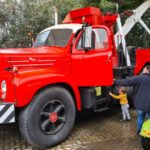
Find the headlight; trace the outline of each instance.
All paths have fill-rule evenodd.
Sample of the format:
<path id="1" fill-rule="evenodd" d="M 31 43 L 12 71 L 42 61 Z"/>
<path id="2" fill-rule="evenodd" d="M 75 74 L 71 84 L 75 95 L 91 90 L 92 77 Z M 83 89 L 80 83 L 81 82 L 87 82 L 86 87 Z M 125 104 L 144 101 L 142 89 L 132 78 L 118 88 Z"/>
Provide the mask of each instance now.
<path id="1" fill-rule="evenodd" d="M 6 93 L 7 89 L 6 81 L 4 79 L 1 83 L 1 87 L 2 93 Z"/>

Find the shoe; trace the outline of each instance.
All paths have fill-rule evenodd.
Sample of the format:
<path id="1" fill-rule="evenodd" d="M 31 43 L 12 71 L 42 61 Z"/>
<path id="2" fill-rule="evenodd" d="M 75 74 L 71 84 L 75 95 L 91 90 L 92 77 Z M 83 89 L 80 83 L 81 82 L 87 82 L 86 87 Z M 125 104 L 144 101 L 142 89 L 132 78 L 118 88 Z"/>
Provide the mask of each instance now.
<path id="1" fill-rule="evenodd" d="M 126 120 L 125 119 L 121 119 L 120 122 L 125 122 Z"/>
<path id="2" fill-rule="evenodd" d="M 131 119 L 127 119 L 127 121 L 131 121 Z"/>

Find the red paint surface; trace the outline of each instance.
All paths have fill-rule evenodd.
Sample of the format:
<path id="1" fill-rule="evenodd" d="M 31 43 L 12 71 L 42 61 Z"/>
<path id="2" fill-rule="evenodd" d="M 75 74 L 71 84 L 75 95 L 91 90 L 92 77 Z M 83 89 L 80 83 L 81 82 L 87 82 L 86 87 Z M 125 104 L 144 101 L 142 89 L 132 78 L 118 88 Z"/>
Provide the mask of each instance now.
<path id="1" fill-rule="evenodd" d="M 112 85 L 113 77 L 113 67 L 116 67 L 118 65 L 116 48 L 114 44 L 113 33 L 112 27 L 115 22 L 116 16 L 111 16 L 107 15 L 105 18 L 98 9 L 88 8 L 87 7 L 86 12 L 82 9 L 80 14 L 78 11 L 70 13 L 76 18 L 74 22 L 78 23 L 78 20 L 81 21 L 81 13 L 83 13 L 87 16 L 87 21 L 92 21 L 93 28 L 102 28 L 106 30 L 108 35 L 108 47 L 99 51 L 94 49 L 89 51 L 77 51 L 76 46 L 78 40 L 81 33 L 75 39 L 73 33 L 67 46 L 63 48 L 60 47 L 44 46 L 37 48 L 32 48 L 4 49 L 0 49 L 0 54 L 1 58 L 0 62 L 0 74 L 1 72 L 0 81 L 5 79 L 7 83 L 8 90 L 5 101 L 10 102 L 15 102 L 16 107 L 23 107 L 30 103 L 36 93 L 43 88 L 55 84 L 64 84 L 70 87 L 74 93 L 77 106 L 78 110 L 82 109 L 81 108 L 81 103 L 79 91 L 79 86 L 108 86 Z M 15 72 L 9 71 L 5 71 L 6 68 L 15 68 Z M 79 15 L 79 18 L 76 16 Z M 109 54 L 110 58 L 108 59 Z"/>
<path id="2" fill-rule="evenodd" d="M 136 52 L 136 63 L 134 73 L 135 71 L 135 75 L 139 74 L 142 70 L 144 66 L 148 63 L 150 63 L 150 49 L 146 48 L 148 49 L 137 49 Z"/>

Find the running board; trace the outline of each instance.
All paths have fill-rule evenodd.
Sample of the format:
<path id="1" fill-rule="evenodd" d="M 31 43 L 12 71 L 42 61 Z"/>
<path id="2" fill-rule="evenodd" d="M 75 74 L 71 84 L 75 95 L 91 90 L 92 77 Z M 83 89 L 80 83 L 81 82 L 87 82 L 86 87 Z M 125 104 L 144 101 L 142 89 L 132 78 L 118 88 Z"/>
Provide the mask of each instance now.
<path id="1" fill-rule="evenodd" d="M 110 101 L 108 98 L 101 98 L 97 100 L 97 105 L 107 104 L 111 102 Z"/>
<path id="2" fill-rule="evenodd" d="M 101 112 L 105 111 L 110 110 L 110 108 L 106 106 L 106 107 L 95 109 L 94 112 Z"/>

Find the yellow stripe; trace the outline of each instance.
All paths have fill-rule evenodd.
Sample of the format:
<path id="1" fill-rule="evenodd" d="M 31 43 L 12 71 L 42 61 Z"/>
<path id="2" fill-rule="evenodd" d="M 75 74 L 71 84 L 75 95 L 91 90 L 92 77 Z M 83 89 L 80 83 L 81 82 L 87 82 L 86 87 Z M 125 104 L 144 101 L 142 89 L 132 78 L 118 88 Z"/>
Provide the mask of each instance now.
<path id="1" fill-rule="evenodd" d="M 145 133 L 143 134 L 150 135 L 150 131 L 148 131 L 144 130 L 143 132 Z"/>

